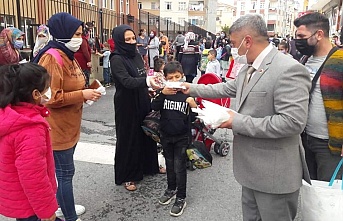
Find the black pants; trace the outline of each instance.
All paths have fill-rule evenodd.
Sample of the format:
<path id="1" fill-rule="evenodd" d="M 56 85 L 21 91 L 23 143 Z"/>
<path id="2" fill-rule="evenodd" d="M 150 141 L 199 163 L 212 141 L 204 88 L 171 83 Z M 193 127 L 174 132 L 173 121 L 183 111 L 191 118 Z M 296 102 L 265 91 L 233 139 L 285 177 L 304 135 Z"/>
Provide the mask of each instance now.
<path id="1" fill-rule="evenodd" d="M 186 185 L 187 181 L 186 160 L 187 156 L 186 155 L 186 150 L 189 144 L 189 140 L 187 135 L 173 136 L 169 136 L 161 135 L 161 142 L 166 163 L 167 179 L 168 185 L 168 189 L 173 190 L 177 190 L 177 198 L 186 198 Z"/>
<path id="2" fill-rule="evenodd" d="M 324 139 L 320 139 L 303 133 L 302 137 L 303 145 L 304 143 L 306 161 L 309 171 L 311 179 L 325 181 L 330 181 L 332 175 L 341 158 L 340 154 L 332 154 L 328 146 L 328 140 Z M 336 179 L 342 179 L 342 172 L 343 170 L 341 166 Z"/>

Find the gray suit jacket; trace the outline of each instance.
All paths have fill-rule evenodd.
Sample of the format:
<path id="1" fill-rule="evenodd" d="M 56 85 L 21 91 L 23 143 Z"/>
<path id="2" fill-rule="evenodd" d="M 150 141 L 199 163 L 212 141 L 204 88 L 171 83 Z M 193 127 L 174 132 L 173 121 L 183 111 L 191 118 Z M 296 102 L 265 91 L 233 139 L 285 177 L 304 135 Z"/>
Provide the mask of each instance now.
<path id="1" fill-rule="evenodd" d="M 233 145 L 233 169 L 236 180 L 242 185 L 261 192 L 277 194 L 291 193 L 299 189 L 302 184 L 302 178 L 310 182 L 308 171 L 301 142 L 300 135 L 306 124 L 308 109 L 309 90 L 311 85 L 310 76 L 306 68 L 295 60 L 279 52 L 275 48 L 266 56 L 261 65 L 243 90 L 243 84 L 248 65 L 243 67 L 235 80 L 213 85 L 192 85 L 190 89 L 190 95 L 205 98 L 236 97 L 236 113 L 232 125 L 232 130 L 234 134 Z"/>

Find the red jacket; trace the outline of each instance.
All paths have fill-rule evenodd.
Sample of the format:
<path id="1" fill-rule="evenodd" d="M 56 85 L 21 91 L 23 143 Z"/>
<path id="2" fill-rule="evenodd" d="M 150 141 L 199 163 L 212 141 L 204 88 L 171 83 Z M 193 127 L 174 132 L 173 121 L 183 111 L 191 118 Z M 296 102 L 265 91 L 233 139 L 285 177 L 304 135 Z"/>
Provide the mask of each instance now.
<path id="1" fill-rule="evenodd" d="M 0 214 L 13 218 L 26 218 L 35 215 L 42 219 L 50 218 L 58 208 L 56 197 L 57 186 L 55 176 L 55 170 L 53 154 L 49 133 L 49 125 L 42 116 L 47 116 L 47 108 L 27 103 L 19 103 L 19 105 L 13 106 L 9 105 L 4 108 L 0 108 L 0 205 Z"/>
<path id="2" fill-rule="evenodd" d="M 90 66 L 89 68 L 86 63 L 91 62 L 91 49 L 89 45 L 88 41 L 85 36 L 82 36 L 82 43 L 78 51 L 74 53 L 74 56 L 77 61 L 79 64 L 82 70 L 90 70 Z"/>

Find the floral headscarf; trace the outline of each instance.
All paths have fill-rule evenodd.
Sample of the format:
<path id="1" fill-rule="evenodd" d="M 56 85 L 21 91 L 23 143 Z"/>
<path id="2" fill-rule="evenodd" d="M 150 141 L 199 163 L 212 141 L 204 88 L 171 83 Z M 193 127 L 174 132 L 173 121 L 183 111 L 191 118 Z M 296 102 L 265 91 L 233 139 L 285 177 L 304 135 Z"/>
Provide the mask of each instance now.
<path id="1" fill-rule="evenodd" d="M 34 57 L 38 54 L 41 49 L 45 47 L 52 38 L 51 33 L 50 35 L 49 28 L 45 25 L 40 25 L 37 30 L 37 35 L 35 45 L 33 51 L 33 55 Z M 42 35 L 46 38 L 40 38 L 39 35 Z"/>
<path id="2" fill-rule="evenodd" d="M 25 35 L 25 33 L 18 29 L 13 27 L 9 27 L 1 31 L 0 36 L 0 54 L 1 52 L 0 61 L 0 65 L 7 64 L 14 64 L 19 62 L 19 52 L 15 49 L 13 45 L 17 38 L 21 37 L 21 36 Z"/>

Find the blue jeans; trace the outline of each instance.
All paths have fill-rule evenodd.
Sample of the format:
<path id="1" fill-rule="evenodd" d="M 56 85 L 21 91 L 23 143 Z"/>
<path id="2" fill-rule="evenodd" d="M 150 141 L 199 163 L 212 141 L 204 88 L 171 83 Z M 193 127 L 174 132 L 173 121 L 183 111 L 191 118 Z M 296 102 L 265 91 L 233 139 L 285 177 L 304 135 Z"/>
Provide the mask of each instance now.
<path id="1" fill-rule="evenodd" d="M 74 221 L 78 219 L 75 209 L 72 180 L 75 173 L 74 161 L 73 157 L 76 146 L 76 145 L 67 150 L 57 151 L 53 151 L 55 163 L 56 175 L 58 183 L 57 200 L 60 207 L 65 217 L 65 221 Z"/>
<path id="2" fill-rule="evenodd" d="M 84 70 L 83 71 L 83 72 L 86 78 L 85 81 L 86 79 L 86 87 L 90 86 L 89 85 L 90 74 L 90 70 L 86 69 Z"/>
<path id="3" fill-rule="evenodd" d="M 16 221 L 41 221 L 41 219 L 40 219 L 35 215 L 27 218 L 17 218 Z M 57 217 L 55 221 L 63 221 Z"/>
<path id="4" fill-rule="evenodd" d="M 110 79 L 110 72 L 109 68 L 103 68 L 103 72 L 104 84 L 107 84 L 111 82 Z"/>
<path id="5" fill-rule="evenodd" d="M 187 157 L 186 150 L 189 144 L 189 140 L 188 135 L 173 136 L 169 136 L 161 135 L 161 142 L 163 149 L 163 153 L 165 158 L 167 175 L 168 189 L 173 190 L 177 190 L 177 198 L 186 198 L 186 186 L 187 180 L 186 161 Z"/>

